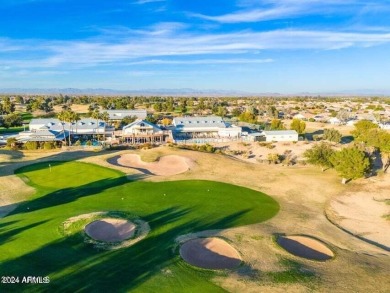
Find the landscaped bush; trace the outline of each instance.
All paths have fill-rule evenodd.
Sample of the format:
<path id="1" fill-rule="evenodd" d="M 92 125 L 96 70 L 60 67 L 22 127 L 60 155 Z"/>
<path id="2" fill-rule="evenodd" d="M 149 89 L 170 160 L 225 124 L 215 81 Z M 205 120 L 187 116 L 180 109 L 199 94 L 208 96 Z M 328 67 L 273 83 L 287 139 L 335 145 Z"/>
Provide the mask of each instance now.
<path id="1" fill-rule="evenodd" d="M 43 146 L 44 149 L 46 150 L 55 149 L 55 143 L 53 142 L 45 142 Z"/>
<path id="2" fill-rule="evenodd" d="M 193 144 L 195 145 L 183 145 L 171 144 L 168 146 L 172 147 L 176 147 L 180 149 L 184 149 L 198 151 L 202 152 L 215 153 L 216 149 L 216 148 L 209 144 L 199 145 Z"/>
<path id="3" fill-rule="evenodd" d="M 24 145 L 24 148 L 27 150 L 37 150 L 39 145 L 38 144 L 37 142 L 33 141 L 28 141 L 30 142 L 26 142 Z"/>

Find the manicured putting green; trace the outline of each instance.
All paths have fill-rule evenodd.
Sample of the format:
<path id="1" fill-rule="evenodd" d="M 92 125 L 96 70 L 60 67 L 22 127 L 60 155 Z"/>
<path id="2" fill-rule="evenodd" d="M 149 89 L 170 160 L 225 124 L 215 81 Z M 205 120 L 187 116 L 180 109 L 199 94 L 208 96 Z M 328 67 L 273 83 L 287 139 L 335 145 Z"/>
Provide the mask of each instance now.
<path id="1" fill-rule="evenodd" d="M 119 292 L 128 291 L 151 292 L 222 292 L 224 291 L 209 280 L 216 274 L 210 271 L 193 269 L 180 258 L 175 238 L 183 234 L 212 229 L 222 229 L 262 222 L 274 216 L 279 210 L 279 204 L 268 195 L 249 189 L 224 183 L 209 181 L 178 181 L 154 183 L 137 181 L 129 182 L 123 173 L 95 165 L 75 162 L 51 162 L 32 165 L 18 170 L 17 174 L 37 189 L 36 196 L 20 205 L 13 213 L 0 220 L 0 271 L 3 275 L 26 276 L 49 276 L 51 281 L 44 285 L 7 285 L 6 291 L 36 290 L 41 291 L 106 291 Z M 151 230 L 146 238 L 132 246 L 114 251 L 98 251 L 84 244 L 82 236 L 79 232 L 65 237 L 61 234 L 61 224 L 67 219 L 78 215 L 99 211 L 124 211 L 138 216 L 149 223 Z"/>

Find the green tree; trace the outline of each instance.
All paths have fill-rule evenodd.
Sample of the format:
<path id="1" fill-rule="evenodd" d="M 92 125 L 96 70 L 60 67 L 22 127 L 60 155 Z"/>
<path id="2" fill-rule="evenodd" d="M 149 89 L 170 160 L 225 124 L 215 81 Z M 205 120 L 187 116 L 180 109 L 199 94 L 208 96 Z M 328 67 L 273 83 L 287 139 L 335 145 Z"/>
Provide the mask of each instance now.
<path id="1" fill-rule="evenodd" d="M 17 139 L 15 137 L 11 137 L 7 139 L 6 144 L 7 148 L 9 148 L 13 150 L 17 150 L 18 148 Z"/>
<path id="2" fill-rule="evenodd" d="M 158 116 L 148 115 L 145 120 L 153 124 L 156 124 L 158 120 L 158 117 L 156 117 Z"/>
<path id="3" fill-rule="evenodd" d="M 270 126 L 270 130 L 284 130 L 285 128 L 283 123 L 282 120 L 278 119 L 273 119 L 271 122 Z"/>
<path id="4" fill-rule="evenodd" d="M 245 112 L 239 115 L 239 120 L 244 122 L 251 123 L 256 123 L 257 120 L 255 115 L 249 112 Z"/>
<path id="5" fill-rule="evenodd" d="M 333 129 L 325 129 L 324 132 L 323 139 L 326 140 L 333 142 L 340 143 L 342 138 L 342 134 L 337 130 L 332 128 Z"/>
<path id="6" fill-rule="evenodd" d="M 110 116 L 108 112 L 105 111 L 101 113 L 101 118 L 104 122 L 105 123 L 105 127 L 107 126 L 109 121 L 110 121 Z M 104 140 L 106 140 L 106 133 L 104 130 Z"/>
<path id="7" fill-rule="evenodd" d="M 354 137 L 356 141 L 361 142 L 367 143 L 370 130 L 373 129 L 377 129 L 378 127 L 378 125 L 368 120 L 361 120 L 354 124 L 355 128 L 351 133 Z"/>
<path id="8" fill-rule="evenodd" d="M 9 97 L 5 97 L 3 100 L 3 105 L 2 110 L 4 114 L 10 114 L 14 112 L 15 110 L 15 104 L 11 102 L 10 98 Z"/>
<path id="9" fill-rule="evenodd" d="M 268 117 L 274 118 L 277 119 L 278 117 L 278 111 L 275 106 L 269 106 L 267 109 L 267 113 Z"/>
<path id="10" fill-rule="evenodd" d="M 157 112 L 161 112 L 163 107 L 162 108 L 162 104 L 161 103 L 157 103 L 153 105 L 153 109 Z"/>
<path id="11" fill-rule="evenodd" d="M 29 141 L 24 144 L 24 148 L 28 150 L 37 150 L 38 148 L 38 142 L 34 141 Z"/>
<path id="12" fill-rule="evenodd" d="M 367 141 L 364 146 L 372 147 L 380 152 L 382 159 L 383 167 L 383 171 L 386 172 L 390 165 L 390 133 L 384 130 L 378 129 L 374 128 L 376 129 L 371 129 L 366 135 L 365 137 Z"/>
<path id="13" fill-rule="evenodd" d="M 329 144 L 322 142 L 322 143 L 314 145 L 311 149 L 306 150 L 303 155 L 308 163 L 313 165 L 320 166 L 322 171 L 324 172 L 326 168 L 330 168 L 334 166 L 332 164 L 330 160 L 330 159 L 334 152 Z"/>
<path id="14" fill-rule="evenodd" d="M 216 113 L 217 116 L 225 117 L 227 113 L 227 111 L 226 107 L 220 106 L 219 106 Z"/>
<path id="15" fill-rule="evenodd" d="M 293 119 L 291 123 L 290 128 L 291 130 L 295 130 L 298 134 L 303 134 L 305 131 L 306 127 L 306 123 L 303 121 L 299 119 Z"/>
<path id="16" fill-rule="evenodd" d="M 137 120 L 137 116 L 126 116 L 121 120 L 120 127 L 121 127 L 125 126 L 129 124 L 130 124 L 136 120 Z"/>
<path id="17" fill-rule="evenodd" d="M 57 118 L 60 120 L 62 127 L 63 135 L 63 139 L 66 144 L 66 136 L 64 122 L 66 121 L 67 117 L 67 111 L 63 111 L 65 110 L 61 111 L 61 112 L 57 114 Z"/>
<path id="18" fill-rule="evenodd" d="M 100 109 L 95 109 L 91 114 L 91 118 L 92 118 L 96 120 L 96 127 L 95 129 L 96 139 L 99 140 L 98 129 L 99 131 L 99 119 L 101 118 L 101 114 L 99 110 Z"/>
<path id="19" fill-rule="evenodd" d="M 239 117 L 242 112 L 240 108 L 234 108 L 231 113 L 234 117 Z"/>
<path id="20" fill-rule="evenodd" d="M 8 128 L 17 126 L 21 126 L 23 122 L 21 115 L 14 113 L 10 114 L 9 114 L 4 117 L 3 122 L 2 122 L 5 128 Z"/>
<path id="21" fill-rule="evenodd" d="M 336 170 L 342 178 L 342 183 L 344 184 L 350 179 L 357 179 L 363 177 L 370 169 L 370 161 L 364 152 L 355 147 L 350 148 L 345 148 L 340 151 L 336 152 L 330 157 L 330 161 Z"/>

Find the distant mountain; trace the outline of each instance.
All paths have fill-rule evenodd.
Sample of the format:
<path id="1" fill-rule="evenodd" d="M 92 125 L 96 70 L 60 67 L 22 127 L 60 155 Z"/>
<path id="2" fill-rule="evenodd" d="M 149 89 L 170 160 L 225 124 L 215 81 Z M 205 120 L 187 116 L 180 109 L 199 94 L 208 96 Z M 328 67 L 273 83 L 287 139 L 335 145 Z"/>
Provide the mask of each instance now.
<path id="1" fill-rule="evenodd" d="M 98 88 L 94 89 L 90 88 L 86 89 L 68 88 L 51 88 L 47 89 L 35 88 L 26 89 L 16 88 L 5 88 L 0 90 L 0 94 L 36 94 L 47 95 L 52 94 L 75 95 L 136 95 L 153 96 L 157 95 L 166 96 L 244 96 L 253 95 L 250 93 L 241 91 L 223 90 L 197 90 L 189 88 L 175 89 L 155 89 L 133 90 L 118 90 Z"/>
<path id="2" fill-rule="evenodd" d="M 0 94 L 11 94 L 50 95 L 50 94 L 55 95 L 61 94 L 66 95 L 95 95 L 118 96 L 122 95 L 139 96 L 205 96 L 218 97 L 222 96 L 229 97 L 258 96 L 278 97 L 289 96 L 390 96 L 390 90 L 374 90 L 368 89 L 339 91 L 319 92 L 302 92 L 286 94 L 271 92 L 266 92 L 260 93 L 232 90 L 218 90 L 214 89 L 200 90 L 190 88 L 172 89 L 164 89 L 166 88 L 154 89 L 128 90 L 119 90 L 99 88 L 89 88 L 85 89 L 71 88 L 50 88 L 46 89 L 36 88 L 5 88 L 0 90 Z"/>

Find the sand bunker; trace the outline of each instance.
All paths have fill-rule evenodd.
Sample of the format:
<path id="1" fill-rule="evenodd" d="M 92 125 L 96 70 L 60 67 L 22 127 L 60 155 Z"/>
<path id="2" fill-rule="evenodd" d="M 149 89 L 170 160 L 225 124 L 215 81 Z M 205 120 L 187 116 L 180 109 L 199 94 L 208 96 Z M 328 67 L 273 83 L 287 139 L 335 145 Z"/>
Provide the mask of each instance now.
<path id="1" fill-rule="evenodd" d="M 241 264 L 241 258 L 239 254 L 235 249 L 222 239 L 216 238 L 197 238 L 188 241 L 183 244 L 180 249 L 180 254 L 183 259 L 188 263 L 195 266 L 207 269 L 231 269 L 235 268 Z"/>
<path id="2" fill-rule="evenodd" d="M 287 236 L 285 237 L 279 237 L 277 241 L 279 245 L 289 252 L 297 256 L 309 259 L 323 261 L 328 260 L 334 257 L 334 253 L 324 244 L 319 241 L 309 237 L 301 236 Z"/>
<path id="3" fill-rule="evenodd" d="M 94 221 L 85 226 L 85 232 L 92 238 L 99 241 L 112 242 L 117 242 L 125 240 L 132 237 L 134 235 L 136 226 L 132 222 L 122 219 L 107 218 Z"/>
<path id="4" fill-rule="evenodd" d="M 145 162 L 141 160 L 140 156 L 135 154 L 126 154 L 111 159 L 107 161 L 112 164 L 136 169 L 146 174 L 156 175 L 163 176 L 167 176 L 174 175 L 186 172 L 190 168 L 191 164 L 191 160 L 187 158 L 181 156 L 173 155 L 169 155 L 161 157 L 158 161 L 150 163 Z"/>

